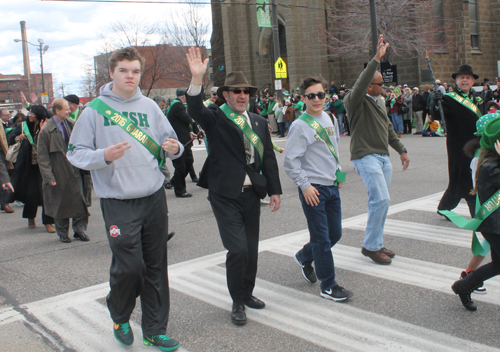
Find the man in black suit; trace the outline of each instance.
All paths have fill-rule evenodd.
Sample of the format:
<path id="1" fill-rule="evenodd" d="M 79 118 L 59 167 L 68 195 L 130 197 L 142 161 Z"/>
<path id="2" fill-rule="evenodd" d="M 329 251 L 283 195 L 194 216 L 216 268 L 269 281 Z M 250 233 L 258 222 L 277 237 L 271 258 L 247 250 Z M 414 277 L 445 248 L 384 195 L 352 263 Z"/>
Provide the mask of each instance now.
<path id="1" fill-rule="evenodd" d="M 200 49 L 190 48 L 187 56 L 192 76 L 191 85 L 186 95 L 189 115 L 195 119 L 207 134 L 209 155 L 200 174 L 198 186 L 209 189 L 209 199 L 217 222 L 224 247 L 228 250 L 226 262 L 227 284 L 233 303 L 231 319 L 234 324 L 241 325 L 246 324 L 245 306 L 256 309 L 265 308 L 265 303 L 252 295 L 255 284 L 257 268 L 260 212 L 260 200 L 268 194 L 270 198 L 270 208 L 274 211 L 279 210 L 281 189 L 278 167 L 266 120 L 260 116 L 246 111 L 250 96 L 256 92 L 257 88 L 249 85 L 246 79 L 241 72 L 232 72 L 227 75 L 225 85 L 219 88 L 217 92 L 218 96 L 227 102 L 219 108 L 215 105 L 204 107 L 201 93 L 202 80 L 207 69 L 208 59 L 202 62 Z"/>
<path id="2" fill-rule="evenodd" d="M 196 134 L 192 133 L 191 129 L 191 125 L 194 124 L 192 119 L 187 113 L 184 105 L 186 101 L 185 94 L 188 88 L 180 88 L 176 90 L 177 99 L 173 100 L 167 112 L 167 117 L 179 140 L 184 146 L 184 151 L 182 156 L 172 161 L 174 168 L 174 174 L 170 181 L 174 189 L 176 197 L 185 198 L 193 196 L 187 192 L 185 179 L 189 172 L 193 164 L 194 160 L 191 148 L 193 138 L 196 138 Z"/>

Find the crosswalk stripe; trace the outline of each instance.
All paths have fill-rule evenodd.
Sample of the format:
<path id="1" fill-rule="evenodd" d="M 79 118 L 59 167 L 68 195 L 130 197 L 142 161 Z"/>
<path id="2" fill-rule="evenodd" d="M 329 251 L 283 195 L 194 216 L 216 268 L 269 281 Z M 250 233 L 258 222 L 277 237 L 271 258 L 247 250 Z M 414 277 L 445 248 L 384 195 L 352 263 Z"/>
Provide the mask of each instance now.
<path id="1" fill-rule="evenodd" d="M 267 308 L 263 310 L 247 310 L 247 315 L 250 320 L 278 329 L 326 348 L 345 351 L 431 351 L 468 351 L 477 349 L 483 351 L 493 351 L 497 349 L 410 324 L 391 318 L 352 307 L 345 303 L 335 303 L 313 295 L 263 280 L 257 279 L 256 294 L 267 301 Z M 225 280 L 224 268 L 213 267 L 179 277 L 172 283 L 172 287 L 186 294 L 226 310 L 230 310 Z"/>

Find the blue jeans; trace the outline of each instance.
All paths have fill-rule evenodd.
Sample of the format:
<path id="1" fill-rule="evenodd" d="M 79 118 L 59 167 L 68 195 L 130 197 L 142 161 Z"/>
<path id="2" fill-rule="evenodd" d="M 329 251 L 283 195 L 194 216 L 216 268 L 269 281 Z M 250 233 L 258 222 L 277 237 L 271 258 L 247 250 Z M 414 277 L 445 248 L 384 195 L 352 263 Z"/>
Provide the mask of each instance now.
<path id="1" fill-rule="evenodd" d="M 363 247 L 368 250 L 372 251 L 376 251 L 383 247 L 383 234 L 385 222 L 390 204 L 390 197 L 389 193 L 392 173 L 392 167 L 388 155 L 373 154 L 369 154 L 360 159 L 352 161 L 357 172 L 361 177 L 368 190 L 368 217 L 365 238 L 363 242 Z"/>
<path id="2" fill-rule="evenodd" d="M 318 197 L 320 202 L 317 206 L 310 206 L 306 202 L 302 192 L 299 187 L 299 196 L 307 220 L 310 236 L 310 240 L 298 253 L 298 257 L 303 264 L 308 264 L 315 263 L 316 274 L 321 283 L 321 290 L 326 290 L 337 285 L 335 278 L 335 272 L 333 256 L 331 249 L 340 239 L 342 235 L 341 214 L 341 201 L 339 191 L 337 186 L 329 186 L 313 185 L 321 193 Z"/>
<path id="3" fill-rule="evenodd" d="M 394 130 L 397 132 L 401 132 L 402 134 L 403 128 L 403 124 L 402 115 L 400 115 L 397 113 L 391 113 L 393 126 L 394 126 Z"/>
<path id="4" fill-rule="evenodd" d="M 285 121 L 284 124 L 285 122 L 285 127 L 287 132 L 289 132 L 290 127 L 292 123 L 292 121 Z"/>
<path id="5" fill-rule="evenodd" d="M 278 127 L 279 135 L 282 137 L 286 136 L 285 135 L 285 122 L 278 122 L 277 125 L 278 123 Z"/>
<path id="6" fill-rule="evenodd" d="M 344 113 L 337 113 L 337 116 L 336 116 L 338 120 L 339 130 L 339 134 L 343 134 L 344 132 L 344 125 L 343 127 L 344 119 Z"/>

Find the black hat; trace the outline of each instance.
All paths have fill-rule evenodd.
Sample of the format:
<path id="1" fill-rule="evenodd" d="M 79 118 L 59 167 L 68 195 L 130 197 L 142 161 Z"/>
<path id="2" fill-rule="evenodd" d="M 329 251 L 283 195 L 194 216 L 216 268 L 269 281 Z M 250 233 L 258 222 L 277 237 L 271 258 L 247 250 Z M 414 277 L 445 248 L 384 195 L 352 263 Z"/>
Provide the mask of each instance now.
<path id="1" fill-rule="evenodd" d="M 472 72 L 474 71 L 470 65 L 462 65 L 459 69 L 457 73 L 452 74 L 452 78 L 455 79 L 456 79 L 457 76 L 461 74 L 466 74 L 471 75 L 475 78 L 473 79 L 477 79 L 480 77 Z"/>
<path id="2" fill-rule="evenodd" d="M 66 96 L 63 98 L 69 102 L 79 105 L 79 97 L 77 95 L 71 94 Z"/>
<path id="3" fill-rule="evenodd" d="M 176 89 L 176 95 L 177 97 L 181 97 L 185 95 L 188 89 L 188 88 L 183 87 L 181 88 Z"/>

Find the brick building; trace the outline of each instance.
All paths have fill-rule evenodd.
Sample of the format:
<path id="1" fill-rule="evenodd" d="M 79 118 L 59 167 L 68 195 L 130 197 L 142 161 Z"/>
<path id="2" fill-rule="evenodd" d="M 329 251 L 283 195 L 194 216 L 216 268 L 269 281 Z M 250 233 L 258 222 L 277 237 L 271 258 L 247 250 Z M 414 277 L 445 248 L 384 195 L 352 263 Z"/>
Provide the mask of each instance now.
<path id="1" fill-rule="evenodd" d="M 28 78 L 24 75 L 6 75 L 0 74 L 0 108 L 7 108 L 10 110 L 18 110 L 21 106 L 20 91 L 23 91 L 27 98 L 29 99 L 30 92 L 36 93 L 40 100 L 40 94 L 42 91 L 42 87 L 41 74 L 30 74 L 30 84 L 28 84 Z M 49 93 L 49 97 L 53 97 L 52 73 L 44 73 L 44 82 L 46 91 Z"/>
<path id="2" fill-rule="evenodd" d="M 283 80 L 283 87 L 288 90 L 296 88 L 306 75 L 322 75 L 327 81 L 335 80 L 337 86 L 344 84 L 351 87 L 365 65 L 372 57 L 371 50 L 366 50 L 363 57 L 346 57 L 336 58 L 329 54 L 324 38 L 325 29 L 334 32 L 339 23 L 332 23 L 328 16 L 332 9 L 348 9 L 351 2 L 343 0 L 329 0 L 325 1 L 311 0 L 300 1 L 290 0 L 286 6 L 278 6 L 279 36 L 281 56 L 288 65 L 288 79 Z M 450 48 L 440 53 L 432 53 L 432 63 L 435 77 L 448 82 L 452 81 L 451 74 L 464 64 L 469 64 L 480 77 L 477 83 L 482 82 L 486 76 L 491 82 L 499 75 L 497 62 L 500 58 L 500 39 L 496 34 L 500 17 L 500 2 L 496 0 L 432 0 L 432 8 L 425 8 L 422 13 L 415 13 L 415 16 L 454 21 L 440 21 L 446 25 L 441 32 L 442 39 L 451 42 Z M 212 53 L 213 59 L 215 86 L 223 83 L 225 72 L 236 71 L 243 71 L 250 83 L 259 87 L 272 86 L 274 65 L 271 28 L 258 28 L 255 6 L 243 6 L 226 1 L 222 6 L 219 2 L 212 1 L 213 21 Z M 413 56 L 403 57 L 392 56 L 390 60 L 392 65 L 398 65 L 398 83 L 421 86 L 431 82 L 425 58 Z M 369 16 L 360 15 L 359 22 L 370 22 Z M 368 12 L 368 1 L 362 11 Z M 378 8 L 377 12 L 383 15 L 384 9 Z M 369 28 L 366 35 L 370 37 Z"/>
<path id="3" fill-rule="evenodd" d="M 168 98 L 175 98 L 175 92 L 177 88 L 188 87 L 191 80 L 190 71 L 186 59 L 186 52 L 189 47 L 159 44 L 152 46 L 135 47 L 138 51 L 146 60 L 144 71 L 139 86 L 144 95 L 152 98 L 158 95 Z M 100 88 L 103 85 L 110 82 L 109 71 L 109 59 L 113 52 L 94 56 L 94 64 L 96 75 L 96 87 Z M 203 54 L 208 55 L 204 47 Z"/>

